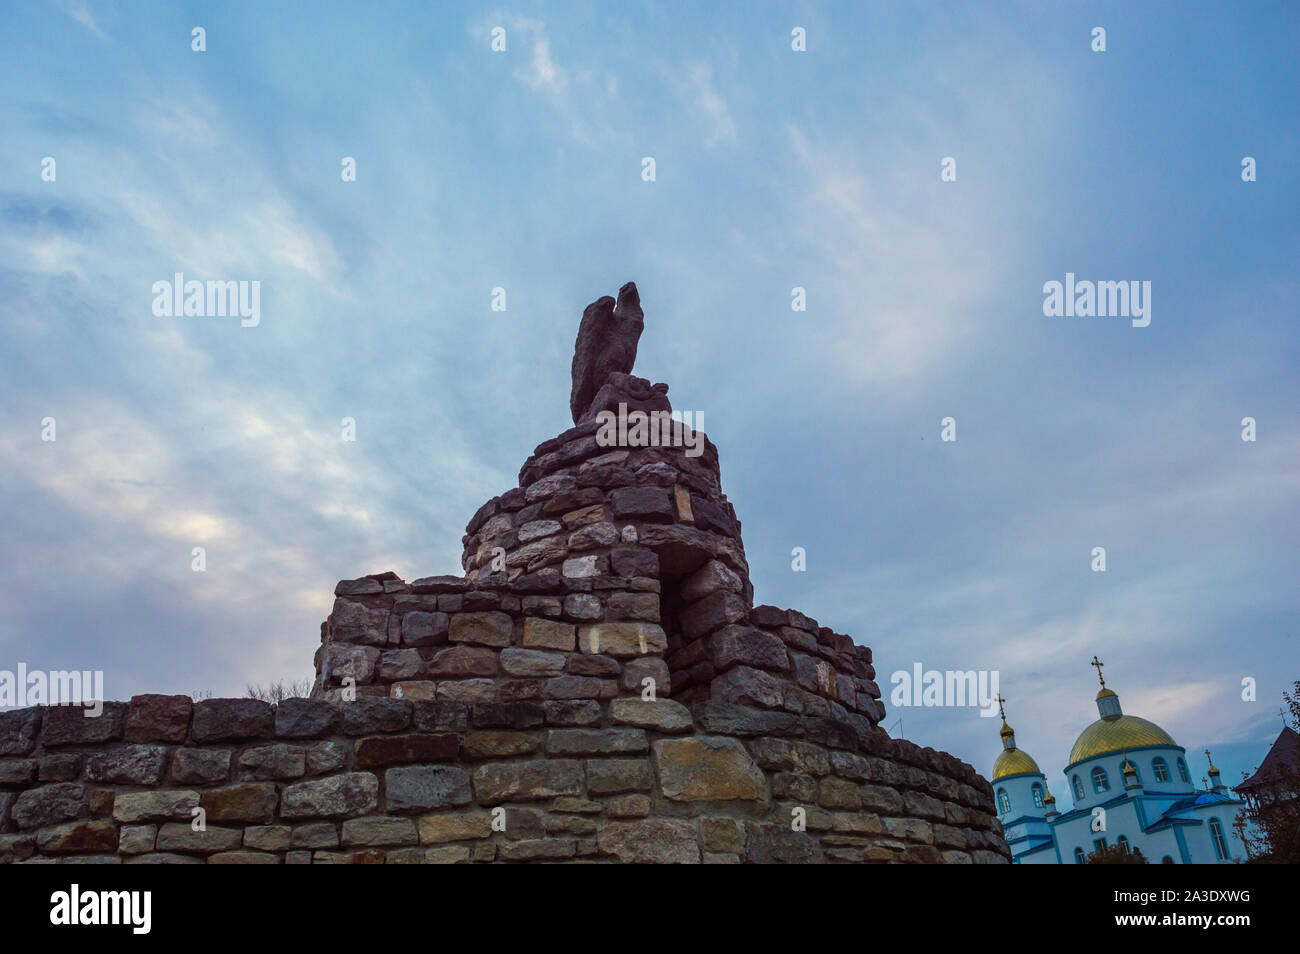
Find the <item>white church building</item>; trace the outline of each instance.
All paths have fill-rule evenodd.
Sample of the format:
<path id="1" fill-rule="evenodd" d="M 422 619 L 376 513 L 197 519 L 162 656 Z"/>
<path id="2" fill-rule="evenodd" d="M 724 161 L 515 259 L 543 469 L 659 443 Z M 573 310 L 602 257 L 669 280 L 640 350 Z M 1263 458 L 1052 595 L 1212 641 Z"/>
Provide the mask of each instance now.
<path id="1" fill-rule="evenodd" d="M 1093 851 L 1116 846 L 1125 851 L 1140 850 L 1149 863 L 1213 864 L 1245 859 L 1243 848 L 1229 837 L 1242 802 L 1220 781 L 1220 774 L 1211 761 L 1201 789 L 1194 785 L 1184 751 L 1164 729 L 1145 719 L 1123 713 L 1117 693 L 1107 688 L 1101 674 L 1102 663 L 1093 656 L 1102 688 L 1096 698 L 1100 718 L 1085 728 L 1075 742 L 1063 771 L 1074 807 L 1061 813 L 1035 760 L 1017 746 L 1013 729 L 1007 724 L 1000 696 L 1002 752 L 995 761 L 992 780 L 1000 820 L 1016 864 L 1082 864 Z"/>

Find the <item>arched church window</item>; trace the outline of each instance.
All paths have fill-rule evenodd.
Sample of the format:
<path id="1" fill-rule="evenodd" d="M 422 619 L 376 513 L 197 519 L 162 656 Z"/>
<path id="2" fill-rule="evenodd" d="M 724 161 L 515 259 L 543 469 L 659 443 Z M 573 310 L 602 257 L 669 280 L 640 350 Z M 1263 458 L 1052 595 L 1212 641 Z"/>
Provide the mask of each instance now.
<path id="1" fill-rule="evenodd" d="M 1128 838 L 1124 835 L 1120 835 L 1117 839 L 1117 845 L 1124 854 L 1129 853 L 1130 847 Z"/>
<path id="2" fill-rule="evenodd" d="M 997 795 L 998 799 L 999 811 L 1004 814 L 1010 811 L 1011 807 L 1009 798 L 1005 790 L 999 788 Z"/>
<path id="3" fill-rule="evenodd" d="M 1076 848 L 1074 851 L 1075 860 L 1076 864 L 1085 864 L 1085 855 L 1082 848 Z"/>
<path id="4" fill-rule="evenodd" d="M 1172 857 L 1167 855 L 1162 858 L 1162 864 L 1169 864 L 1171 865 L 1175 863 Z"/>
<path id="5" fill-rule="evenodd" d="M 1156 757 L 1152 763 L 1154 777 L 1157 782 L 1166 783 L 1170 782 L 1170 776 L 1167 763 L 1165 759 L 1161 757 Z"/>
<path id="6" fill-rule="evenodd" d="M 1213 817 L 1209 819 L 1208 825 L 1214 848 L 1216 859 L 1221 861 L 1228 860 L 1229 855 L 1222 826 L 1219 819 Z"/>
<path id="7" fill-rule="evenodd" d="M 1034 806 L 1040 808 L 1044 807 L 1044 799 L 1042 786 L 1036 783 L 1032 787 L 1032 795 Z"/>
<path id="8" fill-rule="evenodd" d="M 1085 793 L 1083 785 L 1078 775 L 1074 775 L 1072 779 L 1073 788 L 1076 801 L 1081 800 L 1085 797 Z"/>
<path id="9" fill-rule="evenodd" d="M 1099 766 L 1092 770 L 1091 776 L 1094 787 L 1095 793 L 1102 793 L 1109 790 L 1108 776 L 1103 767 Z"/>
<path id="10" fill-rule="evenodd" d="M 1179 772 L 1182 782 L 1186 783 L 1190 783 L 1190 779 L 1185 761 L 1180 757 L 1177 761 Z"/>

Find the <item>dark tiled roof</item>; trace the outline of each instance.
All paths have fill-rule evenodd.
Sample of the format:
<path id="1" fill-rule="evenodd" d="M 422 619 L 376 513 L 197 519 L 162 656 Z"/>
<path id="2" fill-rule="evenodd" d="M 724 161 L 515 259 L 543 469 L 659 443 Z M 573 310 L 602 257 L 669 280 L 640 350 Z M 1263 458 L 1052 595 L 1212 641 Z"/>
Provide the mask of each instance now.
<path id="1" fill-rule="evenodd" d="M 1284 767 L 1289 766 L 1293 771 L 1300 770 L 1300 735 L 1289 727 L 1283 729 L 1260 765 L 1252 776 L 1233 788 L 1235 792 L 1248 791 L 1277 782 L 1283 773 Z"/>

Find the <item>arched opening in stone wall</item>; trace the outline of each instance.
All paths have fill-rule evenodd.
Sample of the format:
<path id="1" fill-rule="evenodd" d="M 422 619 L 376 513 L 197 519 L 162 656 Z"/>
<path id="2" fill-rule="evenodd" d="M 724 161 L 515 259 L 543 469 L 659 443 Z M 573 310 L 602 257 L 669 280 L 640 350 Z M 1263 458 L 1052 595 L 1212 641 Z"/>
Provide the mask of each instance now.
<path id="1" fill-rule="evenodd" d="M 690 539 L 675 538 L 662 541 L 653 541 L 651 545 L 659 560 L 660 606 L 660 624 L 668 638 L 665 659 L 669 672 L 671 697 L 687 703 L 707 699 L 709 681 L 713 675 L 704 638 L 689 636 L 683 623 L 683 615 L 691 603 L 682 592 L 684 583 L 711 559 L 710 551 Z"/>
<path id="2" fill-rule="evenodd" d="M 673 698 L 678 698 L 690 687 L 689 667 L 682 662 L 686 639 L 681 628 L 681 612 L 686 606 L 680 592 L 682 575 L 661 576 L 660 583 L 661 587 L 660 600 L 661 625 L 667 637 L 668 648 L 665 661 L 669 668 L 670 694 Z"/>

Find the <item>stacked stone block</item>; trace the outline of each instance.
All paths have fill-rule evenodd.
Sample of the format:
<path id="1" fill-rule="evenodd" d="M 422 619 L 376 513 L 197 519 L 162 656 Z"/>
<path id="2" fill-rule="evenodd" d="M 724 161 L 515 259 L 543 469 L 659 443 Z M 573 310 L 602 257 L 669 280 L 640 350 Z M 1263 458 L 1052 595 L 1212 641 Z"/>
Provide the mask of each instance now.
<path id="1" fill-rule="evenodd" d="M 681 447 L 608 448 L 600 445 L 594 420 L 541 444 L 520 471 L 520 486 L 488 502 L 471 518 L 464 541 L 464 577 L 432 577 L 406 584 L 391 573 L 340 583 L 317 662 L 317 691 L 335 699 L 344 684 L 364 694 L 471 701 L 606 699 L 641 689 L 652 678 L 656 692 L 689 704 L 714 699 L 875 725 L 884 716 L 869 649 L 797 612 L 754 605 L 738 518 L 721 489 L 716 447 L 700 434 L 698 457 Z"/>

